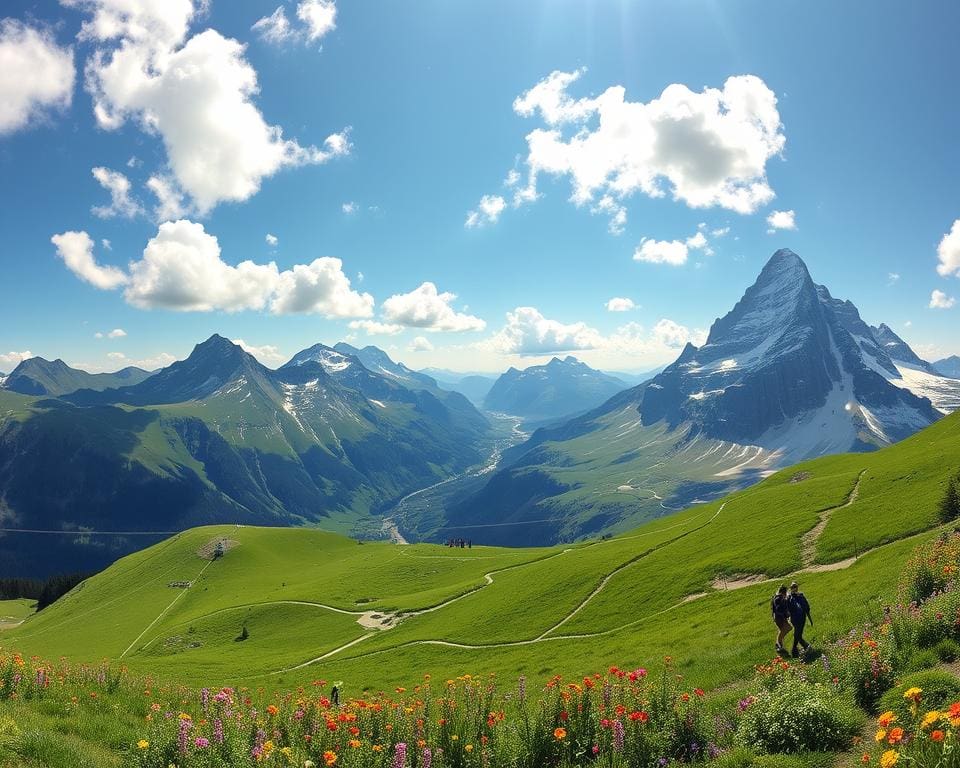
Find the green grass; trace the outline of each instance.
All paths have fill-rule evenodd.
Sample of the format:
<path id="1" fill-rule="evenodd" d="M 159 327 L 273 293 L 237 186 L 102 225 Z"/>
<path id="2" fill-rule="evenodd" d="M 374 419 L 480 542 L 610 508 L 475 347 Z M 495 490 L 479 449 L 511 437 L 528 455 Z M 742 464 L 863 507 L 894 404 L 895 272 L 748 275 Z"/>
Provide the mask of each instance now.
<path id="1" fill-rule="evenodd" d="M 779 472 L 756 486 L 717 501 L 663 517 L 619 537 L 567 547 L 524 549 L 477 547 L 462 550 L 433 545 L 362 544 L 321 530 L 221 526 L 194 529 L 122 560 L 2 637 L 4 645 L 51 658 L 67 655 L 74 661 L 120 660 L 133 670 L 189 683 L 289 687 L 320 678 L 346 680 L 350 690 L 407 685 L 427 671 L 437 677 L 492 673 L 502 676 L 592 673 L 610 664 L 651 666 L 663 655 L 673 656 L 679 669 L 708 688 L 740 681 L 774 651 L 768 601 L 778 581 L 798 578 L 812 603 L 815 624 L 808 634 L 820 644 L 873 615 L 890 599 L 907 553 L 936 529 L 935 508 L 943 482 L 960 460 L 960 415 L 949 417 L 911 439 L 876 453 L 827 457 Z M 838 570 L 807 571 L 801 542 L 827 509 L 829 517 L 815 548 L 816 563 L 837 563 L 858 552 L 864 556 Z M 362 612 L 401 614 L 398 626 L 382 632 L 357 624 Z M 213 563 L 197 556 L 202 546 L 220 537 L 239 543 Z M 768 581 L 739 589 L 722 589 L 724 581 L 745 573 Z M 844 506 L 862 472 L 859 495 L 851 506 Z M 245 622 L 251 637 L 243 643 L 234 640 Z M 188 590 L 170 584 L 192 581 Z"/>
<path id="2" fill-rule="evenodd" d="M 25 619 L 36 611 L 36 601 L 31 599 L 21 598 L 22 599 L 4 600 L 0 600 L 0 624 L 11 622 L 17 622 Z"/>

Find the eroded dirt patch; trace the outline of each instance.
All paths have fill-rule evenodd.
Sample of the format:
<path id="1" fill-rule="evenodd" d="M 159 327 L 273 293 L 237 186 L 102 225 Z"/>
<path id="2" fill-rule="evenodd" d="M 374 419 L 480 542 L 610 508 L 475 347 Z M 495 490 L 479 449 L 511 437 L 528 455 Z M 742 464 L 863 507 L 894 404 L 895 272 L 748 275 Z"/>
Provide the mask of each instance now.
<path id="1" fill-rule="evenodd" d="M 745 588 L 763 582 L 768 581 L 768 577 L 764 574 L 733 574 L 729 576 L 720 576 L 714 579 L 712 585 L 715 590 L 727 590 Z"/>

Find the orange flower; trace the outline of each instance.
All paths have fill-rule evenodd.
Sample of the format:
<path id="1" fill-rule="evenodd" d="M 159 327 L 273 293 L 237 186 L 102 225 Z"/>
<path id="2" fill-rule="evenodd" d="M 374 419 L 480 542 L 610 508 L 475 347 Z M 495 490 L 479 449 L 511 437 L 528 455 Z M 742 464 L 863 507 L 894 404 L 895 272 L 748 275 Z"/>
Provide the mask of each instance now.
<path id="1" fill-rule="evenodd" d="M 882 728 L 886 728 L 893 722 L 897 719 L 896 714 L 892 711 L 888 711 L 880 715 L 878 719 L 878 723 Z M 960 702 L 956 706 L 960 707 Z"/>
<path id="2" fill-rule="evenodd" d="M 942 742 L 945 736 L 944 731 L 937 729 L 939 730 L 934 730 L 931 734 L 931 739 L 936 742 Z"/>
<path id="3" fill-rule="evenodd" d="M 865 764 L 870 762 L 870 755 L 867 753 L 863 753 L 861 757 L 861 762 Z"/>
<path id="4" fill-rule="evenodd" d="M 558 741 L 563 740 L 567 735 L 567 730 L 562 727 L 557 727 L 554 731 L 554 738 Z"/>
<path id="5" fill-rule="evenodd" d="M 266 707 L 267 713 L 272 716 L 276 716 L 279 710 L 276 705 L 271 704 Z"/>
<path id="6" fill-rule="evenodd" d="M 888 743 L 891 745 L 895 745 L 901 742 L 903 739 L 904 732 L 902 728 L 898 727 L 893 727 L 890 731 L 888 735 Z"/>
<path id="7" fill-rule="evenodd" d="M 323 753 L 323 758 L 326 766 L 330 767 L 334 765 L 337 761 L 337 755 L 335 752 L 328 750 Z"/>

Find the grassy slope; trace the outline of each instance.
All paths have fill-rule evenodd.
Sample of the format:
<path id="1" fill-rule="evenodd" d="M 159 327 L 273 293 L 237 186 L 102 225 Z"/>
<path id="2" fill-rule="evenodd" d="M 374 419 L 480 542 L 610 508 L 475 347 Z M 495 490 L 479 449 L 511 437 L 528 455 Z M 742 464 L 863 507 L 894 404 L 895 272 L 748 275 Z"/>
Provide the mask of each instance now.
<path id="1" fill-rule="evenodd" d="M 832 563 L 876 547 L 848 568 L 798 576 L 813 604 L 816 640 L 846 630 L 888 599 L 907 552 L 936 525 L 935 507 L 946 479 L 960 462 L 960 415 L 948 417 L 912 439 L 876 453 L 824 458 L 790 468 L 743 492 L 656 521 L 620 538 L 571 547 L 536 550 L 479 547 L 456 551 L 434 545 L 364 544 L 316 531 L 222 527 L 195 529 L 123 560 L 4 637 L 5 644 L 50 657 L 66 654 L 76 660 L 122 657 L 131 668 L 198 683 L 238 682 L 279 687 L 319 678 L 344 679 L 352 689 L 406 685 L 426 671 L 438 676 L 492 672 L 508 676 L 588 673 L 608 664 L 647 664 L 667 653 L 700 684 L 720 685 L 748 674 L 754 664 L 773 653 L 768 604 L 772 582 L 728 591 L 710 586 L 717 575 L 751 574 L 783 579 L 805 566 L 800 539 L 817 524 L 821 512 L 835 507 L 817 544 L 815 561 Z M 466 595 L 433 611 L 409 614 L 396 628 L 381 632 L 363 630 L 346 611 L 413 611 L 438 605 L 459 595 Z M 196 556 L 200 546 L 220 535 L 241 543 L 213 564 Z M 197 580 L 190 590 L 170 588 L 168 582 Z M 247 622 L 251 637 L 244 644 L 233 640 Z M 861 474 L 858 498 L 843 508 Z M 338 648 L 329 658 L 291 670 Z"/>

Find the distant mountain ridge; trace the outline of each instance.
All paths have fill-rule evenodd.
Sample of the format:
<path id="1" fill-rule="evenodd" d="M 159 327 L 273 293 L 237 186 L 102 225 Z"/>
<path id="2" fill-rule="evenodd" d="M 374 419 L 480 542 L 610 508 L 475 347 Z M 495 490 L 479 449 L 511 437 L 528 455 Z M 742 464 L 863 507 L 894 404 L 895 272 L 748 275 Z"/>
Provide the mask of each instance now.
<path id="1" fill-rule="evenodd" d="M 546 365 L 532 366 L 520 371 L 512 367 L 498 378 L 484 399 L 484 406 L 487 410 L 505 413 L 536 421 L 568 416 L 587 411 L 605 401 L 618 392 L 628 388 L 624 381 L 593 369 L 570 355 L 563 359 L 554 357 Z"/>
<path id="2" fill-rule="evenodd" d="M 490 425 L 463 396 L 437 389 L 426 376 L 411 384 L 392 375 L 370 371 L 355 358 L 320 345 L 300 353 L 281 369 L 270 370 L 228 339 L 215 335 L 196 346 L 190 355 L 137 384 L 101 391 L 85 388 L 57 398 L 36 399 L 7 389 L 0 390 L 0 488 L 4 519 L 14 527 L 60 530 L 176 530 L 203 523 L 226 522 L 290 525 L 319 522 L 348 533 L 357 525 L 376 526 L 366 534 L 377 534 L 381 523 L 371 515 L 407 493 L 446 478 L 481 460 L 480 445 Z M 0 575 L 50 567 L 55 563 L 68 570 L 97 566 L 133 545 L 122 538 L 89 542 L 64 537 L 54 559 L 37 559 L 30 547 L 0 538 Z M 383 352 L 376 358 L 381 367 L 395 365 Z"/>
<path id="3" fill-rule="evenodd" d="M 934 369 L 941 375 L 960 379 L 960 356 L 955 355 L 936 361 L 933 365 Z"/>
<path id="4" fill-rule="evenodd" d="M 140 383 L 150 377 L 154 373 L 132 366 L 127 367 L 115 372 L 93 374 L 69 366 L 61 359 L 50 361 L 40 357 L 32 357 L 23 361 L 6 377 L 0 376 L 3 380 L 3 387 L 22 394 L 58 396 L 69 394 L 81 389 L 102 390 Z"/>

